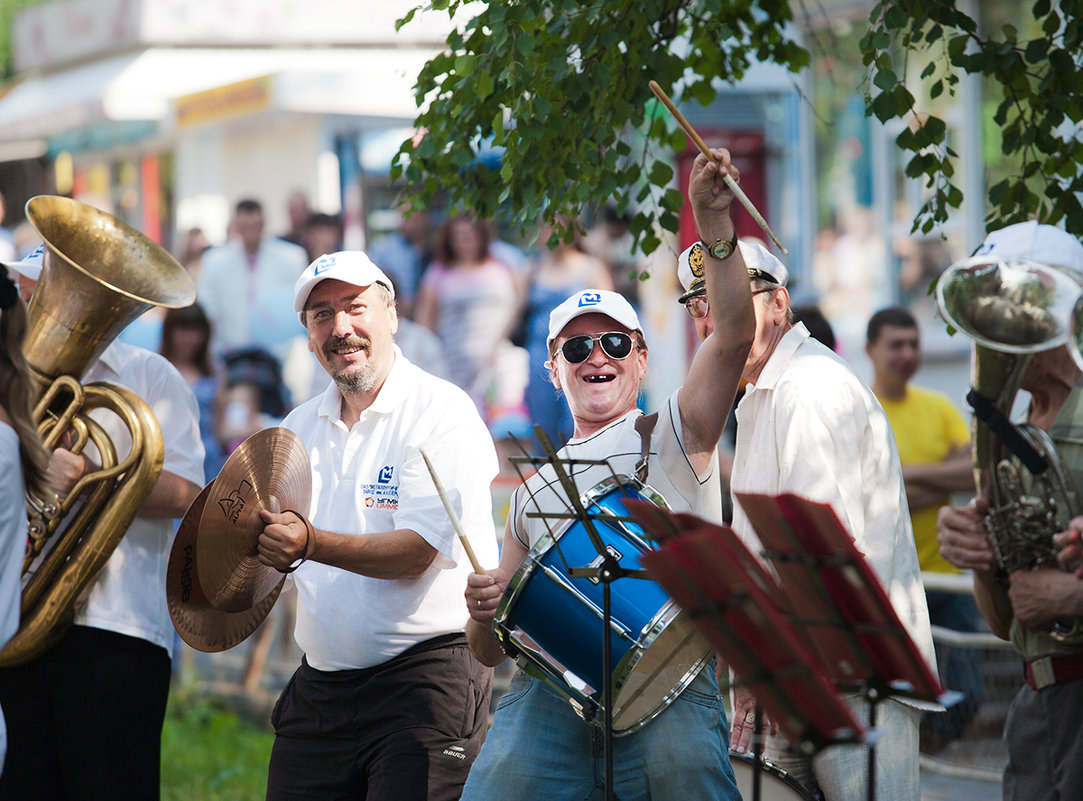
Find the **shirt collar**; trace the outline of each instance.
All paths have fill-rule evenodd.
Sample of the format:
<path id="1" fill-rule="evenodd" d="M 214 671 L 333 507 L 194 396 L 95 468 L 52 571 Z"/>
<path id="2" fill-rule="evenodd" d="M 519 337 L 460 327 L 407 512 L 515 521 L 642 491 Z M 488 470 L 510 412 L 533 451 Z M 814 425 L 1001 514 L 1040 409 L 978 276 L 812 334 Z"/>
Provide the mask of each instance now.
<path id="1" fill-rule="evenodd" d="M 773 389 L 784 372 L 789 362 L 798 349 L 811 335 L 802 322 L 796 322 L 779 341 L 760 374 L 759 379 L 755 384 L 749 383 L 749 387 L 755 389 Z"/>
<path id="2" fill-rule="evenodd" d="M 403 355 L 398 346 L 393 344 L 394 358 L 392 366 L 378 395 L 366 411 L 378 414 L 388 414 L 400 406 L 406 399 L 409 389 L 405 374 L 410 364 Z M 331 381 L 321 400 L 319 407 L 319 414 L 336 421 L 341 420 L 343 397 L 336 383 Z"/>
<path id="3" fill-rule="evenodd" d="M 119 376 L 124 368 L 132 359 L 134 354 L 130 346 L 118 341 L 113 341 L 85 373 L 84 380 L 93 374 L 96 377 L 92 380 L 99 380 L 106 375 Z"/>

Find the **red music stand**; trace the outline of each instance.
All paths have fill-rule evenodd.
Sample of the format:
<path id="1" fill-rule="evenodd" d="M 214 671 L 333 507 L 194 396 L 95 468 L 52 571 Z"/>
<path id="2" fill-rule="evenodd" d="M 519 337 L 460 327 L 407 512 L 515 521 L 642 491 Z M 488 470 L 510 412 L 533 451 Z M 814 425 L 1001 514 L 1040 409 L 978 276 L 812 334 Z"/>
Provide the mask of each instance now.
<path id="1" fill-rule="evenodd" d="M 902 696 L 928 701 L 950 702 L 952 694 L 946 693 L 902 624 L 881 584 L 828 503 L 815 503 L 791 494 L 774 496 L 738 493 L 736 497 L 764 546 L 763 554 L 779 576 L 779 586 L 798 616 L 792 619 L 818 656 L 828 678 L 839 687 Z"/>
<path id="2" fill-rule="evenodd" d="M 802 753 L 811 754 L 829 745 L 861 741 L 867 732 L 831 686 L 810 649 L 785 618 L 787 602 L 770 576 L 730 529 L 711 524 L 693 515 L 672 513 L 651 504 L 627 500 L 623 504 L 643 528 L 662 543 L 658 549 L 641 555 L 640 562 L 692 619 L 713 648 L 725 659 L 741 684 L 748 687 L 771 718 L 779 723 L 781 733 Z"/>

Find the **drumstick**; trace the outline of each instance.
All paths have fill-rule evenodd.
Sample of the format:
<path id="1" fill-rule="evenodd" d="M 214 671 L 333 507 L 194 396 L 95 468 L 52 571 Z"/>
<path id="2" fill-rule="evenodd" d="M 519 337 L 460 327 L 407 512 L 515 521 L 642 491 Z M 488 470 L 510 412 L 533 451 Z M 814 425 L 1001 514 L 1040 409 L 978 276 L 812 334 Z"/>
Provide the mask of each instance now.
<path id="1" fill-rule="evenodd" d="M 652 91 L 671 113 L 680 126 L 703 154 L 710 160 L 717 163 L 717 160 L 704 141 L 657 83 L 651 79 L 649 86 Z M 783 255 L 788 255 L 788 250 L 784 247 L 763 217 L 729 174 L 725 173 L 722 178 L 738 200 L 752 216 L 764 231 L 780 249 Z"/>
<path id="2" fill-rule="evenodd" d="M 456 533 L 472 566 L 475 573 L 482 574 L 484 571 L 477 558 L 468 540 L 467 536 L 455 511 L 429 458 L 423 449 L 419 449 L 429 471 L 438 494 L 450 519 Z"/>

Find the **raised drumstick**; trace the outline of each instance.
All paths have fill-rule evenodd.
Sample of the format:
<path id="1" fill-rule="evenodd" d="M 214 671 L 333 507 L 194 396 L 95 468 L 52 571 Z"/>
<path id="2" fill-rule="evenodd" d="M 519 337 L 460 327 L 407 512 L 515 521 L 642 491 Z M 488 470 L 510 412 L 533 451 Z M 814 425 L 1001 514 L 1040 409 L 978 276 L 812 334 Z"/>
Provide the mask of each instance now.
<path id="1" fill-rule="evenodd" d="M 651 79 L 649 86 L 653 93 L 668 109 L 680 126 L 703 154 L 713 162 L 717 160 L 704 141 L 657 83 Z M 739 201 L 751 215 L 764 231 L 780 249 L 783 255 L 788 255 L 788 251 L 779 240 L 766 221 L 731 176 L 727 173 L 723 175 L 723 179 Z"/>

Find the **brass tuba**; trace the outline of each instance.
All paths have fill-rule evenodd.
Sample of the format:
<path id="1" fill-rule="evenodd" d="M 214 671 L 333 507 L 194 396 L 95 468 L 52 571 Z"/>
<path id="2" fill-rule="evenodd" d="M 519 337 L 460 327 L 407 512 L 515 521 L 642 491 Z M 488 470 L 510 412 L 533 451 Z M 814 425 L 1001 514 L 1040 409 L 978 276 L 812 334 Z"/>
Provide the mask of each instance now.
<path id="1" fill-rule="evenodd" d="M 123 328 L 152 306 L 181 309 L 195 301 L 195 287 L 190 275 L 167 251 L 134 228 L 106 213 L 66 197 L 37 195 L 26 203 L 26 217 L 45 243 L 43 269 L 28 308 L 28 329 L 24 350 L 33 378 L 39 389 L 33 412 L 46 447 L 53 450 L 67 434 L 66 447 L 80 454 L 89 442 L 96 450 L 102 467 L 83 476 L 65 498 L 27 496 L 29 520 L 27 553 L 24 560 L 19 631 L 0 652 L 0 667 L 26 663 L 52 646 L 69 627 L 84 596 L 129 527 L 161 471 L 164 451 L 159 425 L 148 405 L 128 388 L 103 382 L 81 386 L 80 379 Z M 95 409 L 114 414 L 130 434 L 130 449 L 120 454 L 100 423 L 88 415 Z"/>
<path id="2" fill-rule="evenodd" d="M 1045 566 L 1058 567 L 1053 535 L 1066 529 L 1068 521 L 1081 511 L 1076 491 L 1047 433 L 1031 424 L 1013 425 L 1008 418 L 1032 354 L 1069 344 L 1069 326 L 1075 304 L 1083 289 L 1078 279 L 1063 269 L 1026 260 L 1000 260 L 990 256 L 976 256 L 953 265 L 938 279 L 936 291 L 940 313 L 949 323 L 973 340 L 971 388 L 967 400 L 974 412 L 971 425 L 975 482 L 979 492 L 990 500 L 987 526 L 998 567 L 1006 573 Z M 1049 634 L 1059 641 L 1075 645 L 1083 641 L 1083 619 L 1057 622 Z"/>

